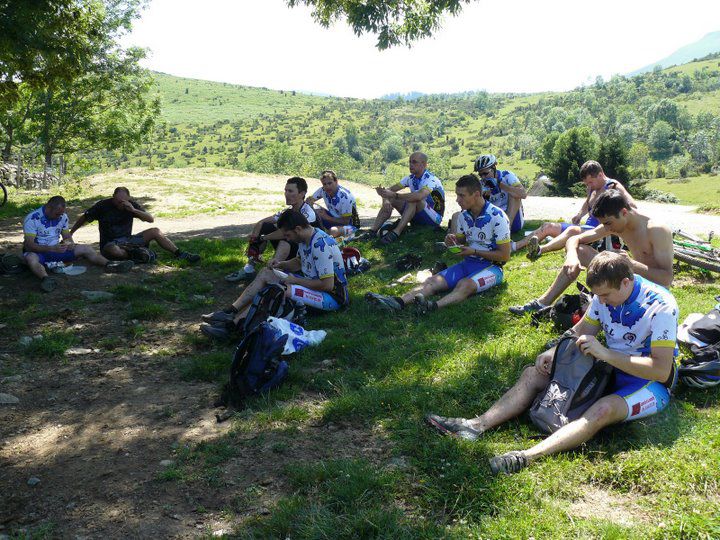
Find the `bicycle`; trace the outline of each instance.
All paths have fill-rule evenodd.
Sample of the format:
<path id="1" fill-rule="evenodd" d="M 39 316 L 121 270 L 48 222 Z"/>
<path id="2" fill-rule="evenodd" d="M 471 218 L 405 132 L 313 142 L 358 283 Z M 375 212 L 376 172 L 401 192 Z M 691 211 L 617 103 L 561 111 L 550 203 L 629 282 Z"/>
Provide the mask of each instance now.
<path id="1" fill-rule="evenodd" d="M 706 270 L 720 273 L 720 250 L 713 248 L 711 242 L 713 235 L 712 230 L 707 241 L 701 239 L 693 235 L 678 229 L 673 232 L 674 259 L 698 268 Z"/>
<path id="2" fill-rule="evenodd" d="M 8 195 L 6 187 L 4 186 L 2 182 L 0 182 L 0 207 L 4 206 L 7 201 Z"/>

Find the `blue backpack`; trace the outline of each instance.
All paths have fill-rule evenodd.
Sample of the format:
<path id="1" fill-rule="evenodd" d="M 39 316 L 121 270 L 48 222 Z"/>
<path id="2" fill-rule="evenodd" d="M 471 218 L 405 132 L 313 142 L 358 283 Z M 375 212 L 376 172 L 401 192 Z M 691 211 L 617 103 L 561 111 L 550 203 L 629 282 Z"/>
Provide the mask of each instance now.
<path id="1" fill-rule="evenodd" d="M 280 358 L 288 337 L 266 322 L 261 322 L 246 334 L 235 350 L 231 366 L 229 382 L 224 386 L 220 399 L 216 402 L 216 406 L 226 405 L 240 406 L 246 398 L 264 394 L 277 387 L 284 381 L 288 373 L 288 363 Z"/>

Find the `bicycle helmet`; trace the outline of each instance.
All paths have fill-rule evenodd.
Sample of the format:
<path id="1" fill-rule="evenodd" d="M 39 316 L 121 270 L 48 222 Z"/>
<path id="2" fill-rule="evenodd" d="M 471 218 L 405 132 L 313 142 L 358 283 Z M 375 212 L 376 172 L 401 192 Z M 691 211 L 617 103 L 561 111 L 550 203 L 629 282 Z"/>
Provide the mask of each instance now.
<path id="1" fill-rule="evenodd" d="M 491 154 L 482 155 L 477 158 L 474 163 L 474 170 L 477 172 L 497 165 L 497 160 L 495 156 Z"/>
<path id="2" fill-rule="evenodd" d="M 679 368 L 679 379 L 686 385 L 696 388 L 705 389 L 714 387 L 720 385 L 720 360 L 713 360 L 713 361 L 693 363 L 694 364 L 684 365 Z"/>

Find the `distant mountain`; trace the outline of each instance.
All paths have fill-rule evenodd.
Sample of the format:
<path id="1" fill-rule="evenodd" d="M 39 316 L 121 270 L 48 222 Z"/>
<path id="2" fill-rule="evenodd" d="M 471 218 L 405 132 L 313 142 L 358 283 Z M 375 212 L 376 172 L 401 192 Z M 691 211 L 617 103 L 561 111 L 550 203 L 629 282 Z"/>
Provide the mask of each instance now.
<path id="1" fill-rule="evenodd" d="M 720 51 L 720 31 L 708 33 L 708 34 L 698 41 L 680 48 L 667 57 L 628 74 L 630 76 L 638 75 L 644 73 L 651 72 L 657 66 L 664 68 L 689 62 L 693 60 L 702 58 L 706 56 Z"/>
<path id="2" fill-rule="evenodd" d="M 384 95 L 379 99 L 386 100 L 394 100 L 401 97 L 405 101 L 413 101 L 427 94 L 415 91 L 413 91 L 405 94 L 397 93 L 392 93 Z"/>

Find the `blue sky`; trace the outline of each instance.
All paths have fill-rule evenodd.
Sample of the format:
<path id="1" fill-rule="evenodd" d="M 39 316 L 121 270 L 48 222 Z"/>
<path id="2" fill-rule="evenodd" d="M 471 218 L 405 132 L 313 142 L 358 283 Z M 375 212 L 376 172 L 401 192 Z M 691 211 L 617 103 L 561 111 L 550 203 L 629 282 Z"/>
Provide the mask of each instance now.
<path id="1" fill-rule="evenodd" d="M 314 23 L 307 7 L 288 9 L 283 0 L 153 0 L 124 43 L 151 48 L 145 67 L 179 76 L 280 89 L 370 98 L 390 93 L 416 91 L 430 93 L 484 90 L 495 92 L 531 92 L 549 90 L 566 90 L 594 81 L 595 77 L 626 73 L 660 59 L 713 31 L 720 30 L 720 1 L 688 0 L 681 3 L 663 0 L 544 1 L 498 0 L 477 1 L 466 6 L 458 17 L 446 17 L 441 32 L 408 48 L 403 47 L 380 52 L 374 48 L 375 36 L 358 37 L 341 21 L 327 30 Z"/>

